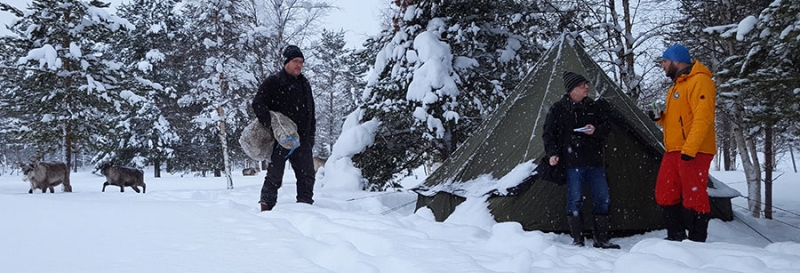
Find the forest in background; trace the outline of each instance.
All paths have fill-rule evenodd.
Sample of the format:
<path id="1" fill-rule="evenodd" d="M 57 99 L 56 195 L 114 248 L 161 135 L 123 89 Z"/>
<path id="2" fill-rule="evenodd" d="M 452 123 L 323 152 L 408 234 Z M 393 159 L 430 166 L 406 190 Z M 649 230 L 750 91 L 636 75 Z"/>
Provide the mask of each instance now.
<path id="1" fill-rule="evenodd" d="M 19 17 L 8 29 L 16 35 L 0 39 L 0 175 L 17 171 L 17 163 L 37 159 L 67 162 L 72 169 L 92 167 L 106 161 L 162 172 L 225 176 L 230 180 L 231 169 L 263 165 L 248 159 L 238 146 L 238 137 L 253 117 L 249 104 L 261 80 L 281 67 L 280 52 L 288 44 L 300 45 L 308 59 L 304 72 L 312 82 L 317 107 L 318 127 L 315 156 L 327 157 L 347 115 L 358 107 L 365 110 L 364 122 L 377 116 L 382 122 L 374 145 L 353 159 L 369 182 L 368 190 L 385 190 L 397 187 L 397 181 L 427 162 L 443 162 L 505 98 L 559 35 L 576 37 L 607 73 L 643 110 L 662 100 L 670 83 L 655 61 L 669 44 L 681 43 L 714 72 L 718 95 L 718 170 L 744 169 L 749 185 L 750 210 L 757 214 L 761 211 L 762 184 L 769 196 L 775 159 L 794 153 L 800 131 L 800 38 L 800 0 L 746 1 L 515 0 L 484 1 L 406 0 L 384 1 L 382 28 L 359 49 L 346 48 L 342 31 L 325 29 L 319 22 L 334 6 L 328 1 L 262 0 L 133 0 L 112 11 L 101 1 L 59 0 L 34 0 L 28 10 L 0 2 L 0 9 Z M 414 42 L 435 25 L 436 40 L 449 46 L 451 65 L 441 72 L 454 84 L 434 92 L 457 94 L 424 101 L 407 97 L 414 75 L 421 68 Z M 435 131 L 414 111 L 424 109 L 423 117 L 440 122 L 442 130 Z"/>

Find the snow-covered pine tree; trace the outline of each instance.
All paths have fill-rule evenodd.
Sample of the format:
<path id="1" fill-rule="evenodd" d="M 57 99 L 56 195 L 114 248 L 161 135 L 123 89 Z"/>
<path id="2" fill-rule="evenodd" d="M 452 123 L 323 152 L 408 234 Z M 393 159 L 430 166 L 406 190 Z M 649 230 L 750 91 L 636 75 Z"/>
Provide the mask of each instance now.
<path id="1" fill-rule="evenodd" d="M 743 105 L 735 99 L 728 99 L 729 95 L 742 92 L 741 88 L 751 88 L 747 86 L 738 86 L 727 83 L 732 76 L 727 75 L 728 69 L 735 61 L 729 57 L 746 55 L 749 48 L 748 44 L 725 38 L 711 32 L 707 32 L 708 28 L 722 24 L 736 24 L 750 14 L 756 13 L 768 5 L 771 0 L 748 1 L 741 0 L 718 2 L 696 1 L 680 1 L 679 11 L 682 16 L 677 21 L 682 23 L 676 25 L 674 33 L 665 38 L 670 44 L 677 43 L 684 44 L 690 51 L 694 59 L 702 61 L 715 73 L 714 78 L 717 85 L 718 101 L 717 113 L 718 145 L 722 148 L 719 156 L 724 160 L 726 170 L 730 169 L 735 161 L 735 155 L 739 155 L 746 179 L 758 187 L 758 189 L 750 189 L 749 197 L 752 201 L 748 204 L 757 218 L 760 210 L 760 195 L 761 171 L 756 149 L 757 138 L 750 133 L 751 129 L 744 121 L 745 115 Z"/>
<path id="2" fill-rule="evenodd" d="M 72 165 L 73 151 L 78 148 L 100 149 L 112 128 L 119 122 L 120 113 L 140 99 L 132 90 L 143 87 L 135 78 L 125 72 L 122 64 L 107 54 L 103 54 L 102 49 L 112 42 L 111 38 L 114 33 L 134 29 L 129 22 L 112 14 L 107 10 L 108 4 L 99 1 L 61 0 L 33 0 L 26 13 L 20 11 L 12 12 L 20 18 L 9 28 L 18 36 L 6 41 L 21 55 L 14 66 L 23 73 L 15 74 L 9 79 L 13 85 L 4 95 L 9 111 L 19 119 L 13 121 L 11 126 L 16 137 L 34 142 L 45 153 L 60 152 L 68 166 Z"/>
<path id="3" fill-rule="evenodd" d="M 180 140 L 172 125 L 162 108 L 168 111 L 178 107 L 171 107 L 177 104 L 176 87 L 189 78 L 190 73 L 180 73 L 183 69 L 183 47 L 180 42 L 184 36 L 181 30 L 184 22 L 182 16 L 174 12 L 177 1 L 136 0 L 132 2 L 120 4 L 116 13 L 130 22 L 137 28 L 127 33 L 119 33 L 107 53 L 117 57 L 143 82 L 153 82 L 147 85 L 152 88 L 138 90 L 138 95 L 144 97 L 145 101 L 140 102 L 141 106 L 130 112 L 126 117 L 127 122 L 118 125 L 116 129 L 116 149 L 109 151 L 109 157 L 121 164 L 128 164 L 132 161 L 137 166 L 150 165 L 154 167 L 155 177 L 160 177 L 161 164 L 173 156 L 175 144 Z"/>
<path id="4" fill-rule="evenodd" d="M 560 35 L 560 30 L 556 26 L 565 24 L 574 19 L 562 17 L 552 9 L 552 4 L 545 1 L 453 1 L 441 6 L 439 13 L 445 15 L 451 25 L 442 39 L 450 45 L 454 57 L 453 67 L 459 78 L 458 84 L 460 91 L 453 109 L 461 118 L 448 120 L 445 124 L 446 137 L 426 149 L 439 149 L 439 156 L 430 159 L 437 161 L 443 161 L 495 110 L 497 105 L 503 102 L 508 92 L 515 88 L 521 80 L 549 47 L 550 43 Z M 431 105 L 429 112 L 436 117 L 447 115 Z"/>
<path id="5" fill-rule="evenodd" d="M 723 64 L 729 56 L 742 55 L 748 51 L 749 45 L 720 37 L 716 34 L 705 31 L 710 27 L 726 24 L 737 23 L 750 14 L 757 14 L 773 0 L 736 0 L 717 2 L 682 0 L 678 10 L 681 16 L 677 18 L 673 32 L 664 38 L 669 44 L 680 43 L 687 46 L 695 59 L 701 60 L 715 73 L 718 94 L 735 93 L 736 89 L 729 85 L 725 84 L 726 77 L 722 72 L 726 71 L 727 64 Z M 725 170 L 734 170 L 737 155 L 742 159 L 741 164 L 747 170 L 745 174 L 752 174 L 750 181 L 760 180 L 760 171 L 754 170 L 760 166 L 755 151 L 745 147 L 756 147 L 755 139 L 740 134 L 747 134 L 748 128 L 741 127 L 742 115 L 736 106 L 727 102 L 723 96 L 718 99 L 717 139 L 720 152 L 717 156 L 721 159 Z M 746 142 L 740 148 L 737 137 Z"/>
<path id="6" fill-rule="evenodd" d="M 9 144 L 21 144 L 19 140 L 14 140 L 9 132 L 11 124 L 19 124 L 13 121 L 19 118 L 13 114 L 8 107 L 9 99 L 12 95 L 8 93 L 16 86 L 11 80 L 21 77 L 22 70 L 16 69 L 16 61 L 22 54 L 19 48 L 12 46 L 14 42 L 13 37 L 0 37 L 0 144 L 5 155 Z M 0 10 L 14 9 L 3 3 L 0 3 Z"/>
<path id="7" fill-rule="evenodd" d="M 543 5 L 541 9 L 534 2 L 504 1 L 471 1 L 409 0 L 394 2 L 397 13 L 392 22 L 394 28 L 383 31 L 380 37 L 367 44 L 367 49 L 378 52 L 363 96 L 365 113 L 362 122 L 376 118 L 382 121 L 374 145 L 352 159 L 372 185 L 370 190 L 382 190 L 426 161 L 444 161 L 504 99 L 508 91 L 512 90 L 546 48 L 544 43 L 561 33 L 555 27 L 561 24 L 558 17 L 546 16 L 556 11 Z"/>
<path id="8" fill-rule="evenodd" d="M 366 65 L 358 63 L 354 55 L 355 50 L 345 48 L 344 31 L 335 32 L 323 29 L 321 38 L 312 52 L 313 63 L 307 69 L 313 73 L 309 76 L 314 94 L 317 116 L 317 124 L 315 154 L 325 157 L 330 155 L 333 144 L 341 132 L 343 122 L 347 115 L 358 107 L 356 90 L 361 90 L 364 85 L 362 78 L 366 70 Z"/>
<path id="9" fill-rule="evenodd" d="M 233 189 L 231 154 L 229 147 L 230 140 L 228 136 L 232 130 L 243 127 L 247 120 L 247 108 L 251 94 L 252 86 L 247 84 L 246 79 L 252 79 L 252 73 L 244 69 L 245 55 L 241 50 L 244 14 L 241 8 L 243 0 L 194 0 L 186 3 L 186 14 L 193 42 L 197 46 L 189 53 L 192 58 L 198 58 L 203 61 L 203 73 L 200 80 L 191 88 L 190 93 L 180 98 L 179 103 L 184 106 L 196 105 L 202 107 L 202 112 L 193 118 L 201 130 L 217 133 L 222 154 L 222 171 L 226 177 L 228 189 Z M 208 161 L 215 160 L 215 157 L 209 157 Z"/>
<path id="10" fill-rule="evenodd" d="M 751 146 L 754 150 L 749 152 L 755 159 L 755 147 L 760 147 L 764 157 L 764 218 L 771 219 L 772 176 L 774 167 L 774 159 L 777 148 L 774 144 L 786 142 L 782 140 L 795 134 L 800 102 L 800 70 L 797 65 L 800 60 L 800 43 L 797 39 L 800 30 L 796 26 L 800 25 L 800 20 L 797 16 L 800 12 L 800 1 L 780 1 L 772 3 L 764 9 L 729 25 L 712 29 L 729 43 L 739 45 L 743 50 L 738 54 L 729 56 L 719 65 L 725 68 L 719 78 L 724 79 L 723 88 L 728 91 L 721 94 L 720 98 L 737 111 L 727 112 L 736 118 L 736 125 L 744 130 L 737 130 L 737 134 L 746 134 L 739 138 L 763 140 L 759 145 L 740 145 L 740 152 L 746 151 Z M 746 171 L 751 211 L 756 218 L 760 213 L 760 166 L 750 166 L 751 172 Z M 747 164 L 748 158 L 743 157 L 743 161 Z"/>

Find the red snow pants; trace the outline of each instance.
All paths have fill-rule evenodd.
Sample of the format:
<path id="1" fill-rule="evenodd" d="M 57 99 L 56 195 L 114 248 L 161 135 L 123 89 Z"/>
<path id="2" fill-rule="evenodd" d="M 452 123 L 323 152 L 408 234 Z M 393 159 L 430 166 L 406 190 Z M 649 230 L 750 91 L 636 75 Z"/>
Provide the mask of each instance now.
<path id="1" fill-rule="evenodd" d="M 709 170 L 710 165 L 714 155 L 710 154 L 698 153 L 693 160 L 685 161 L 681 159 L 681 153 L 678 151 L 666 153 L 662 159 L 656 183 L 655 194 L 656 200 L 659 205 L 664 206 L 674 205 L 682 203 L 685 208 L 701 213 L 710 213 L 710 203 L 707 190 Z"/>

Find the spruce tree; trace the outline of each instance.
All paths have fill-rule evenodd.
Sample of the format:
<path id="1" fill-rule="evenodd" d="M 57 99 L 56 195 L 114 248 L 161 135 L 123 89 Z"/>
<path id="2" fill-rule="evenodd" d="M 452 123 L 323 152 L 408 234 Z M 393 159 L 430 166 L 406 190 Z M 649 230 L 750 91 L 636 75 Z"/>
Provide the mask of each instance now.
<path id="1" fill-rule="evenodd" d="M 135 26 L 135 30 L 117 35 L 115 42 L 107 53 L 117 57 L 142 81 L 147 83 L 150 88 L 138 90 L 140 95 L 146 99 L 135 112 L 130 112 L 124 125 L 116 127 L 118 148 L 110 155 L 116 161 L 125 164 L 132 161 L 137 165 L 153 165 L 156 178 L 160 176 L 161 164 L 174 156 L 174 147 L 179 140 L 178 136 L 167 114 L 175 114 L 175 105 L 177 100 L 176 87 L 188 78 L 187 73 L 180 73 L 183 69 L 183 53 L 181 45 L 183 18 L 174 12 L 177 1 L 136 0 L 130 3 L 123 3 L 117 10 L 117 14 L 126 18 Z"/>
<path id="2" fill-rule="evenodd" d="M 20 141 L 15 141 L 12 134 L 8 133 L 12 124 L 18 124 L 16 116 L 9 111 L 8 100 L 12 95 L 8 93 L 13 89 L 15 85 L 11 80 L 22 77 L 20 75 L 23 71 L 16 69 L 16 56 L 22 55 L 16 47 L 12 46 L 14 40 L 10 37 L 0 37 L 0 144 L 5 152 L 8 144 L 13 144 Z M 0 3 L 0 10 L 4 10 L 6 4 Z"/>
<path id="3" fill-rule="evenodd" d="M 243 4 L 240 0 L 198 0 L 187 3 L 186 14 L 191 29 L 192 41 L 196 46 L 189 54 L 203 62 L 201 78 L 179 102 L 184 106 L 199 106 L 203 110 L 193 118 L 199 129 L 216 134 L 223 159 L 215 170 L 221 170 L 226 177 L 228 189 L 233 189 L 233 182 L 231 172 L 232 167 L 230 145 L 232 141 L 229 136 L 234 129 L 243 127 L 246 122 L 246 108 L 249 103 L 251 86 L 245 80 L 253 76 L 244 69 L 245 55 L 240 49 L 242 42 L 240 34 L 244 32 L 242 28 L 245 15 L 239 7 Z M 213 160 L 218 157 L 210 156 L 208 160 Z"/>
<path id="4" fill-rule="evenodd" d="M 114 33 L 135 29 L 129 22 L 109 13 L 107 4 L 99 1 L 61 0 L 33 0 L 26 13 L 17 10 L 14 14 L 19 18 L 10 28 L 17 36 L 6 41 L 13 49 L 19 61 L 12 65 L 22 73 L 12 73 L 8 79 L 14 85 L 5 92 L 3 98 L 12 116 L 18 117 L 10 126 L 15 137 L 35 142 L 42 153 L 56 153 L 62 155 L 68 167 L 72 164 L 73 151 L 79 149 L 103 150 L 112 129 L 119 124 L 121 113 L 136 104 L 140 97 L 134 92 L 143 85 L 126 71 L 123 64 L 102 51 L 111 41 Z"/>
<path id="5" fill-rule="evenodd" d="M 700 60 L 714 72 L 725 72 L 733 60 L 728 57 L 746 54 L 749 49 L 748 44 L 724 38 L 707 30 L 721 24 L 734 24 L 739 22 L 747 16 L 758 13 L 773 0 L 761 0 L 755 1 L 737 0 L 719 2 L 697 1 L 681 1 L 679 12 L 683 16 L 679 18 L 675 32 L 666 39 L 672 43 L 682 43 L 688 47 L 694 59 Z M 719 155 L 725 164 L 725 170 L 733 170 L 737 155 L 746 157 L 739 162 L 746 167 L 751 165 L 753 169 L 759 168 L 758 157 L 751 157 L 754 153 L 748 152 L 746 146 L 755 147 L 755 143 L 744 145 L 738 144 L 735 137 L 741 132 L 745 133 L 749 130 L 742 120 L 744 116 L 737 104 L 721 95 L 718 101 L 718 131 L 717 138 L 721 149 Z M 718 94 L 724 95 L 736 93 L 738 88 L 727 84 L 728 78 L 727 73 L 715 73 Z M 755 140 L 748 136 L 740 136 L 748 142 Z M 757 174 L 761 171 L 751 170 L 748 174 Z M 753 177 L 751 181 L 760 180 L 760 177 Z"/>
<path id="6" fill-rule="evenodd" d="M 748 138 L 762 140 L 761 147 L 764 157 L 764 218 L 772 219 L 772 178 L 776 148 L 775 143 L 780 143 L 782 138 L 791 136 L 796 127 L 800 102 L 798 96 L 800 85 L 800 69 L 797 68 L 800 61 L 800 50 L 797 49 L 800 44 L 797 39 L 800 30 L 794 28 L 800 21 L 797 16 L 800 12 L 800 1 L 783 1 L 772 3 L 764 9 L 729 25 L 715 28 L 715 34 L 733 44 L 737 44 L 744 47 L 740 54 L 729 55 L 721 65 L 726 68 L 720 75 L 725 81 L 724 85 L 726 90 L 733 90 L 722 94 L 721 98 L 734 109 L 740 109 L 730 114 L 735 116 L 739 127 L 746 128 Z M 748 174 L 750 209 L 754 216 L 758 217 L 760 213 L 760 173 L 754 177 Z"/>
<path id="7" fill-rule="evenodd" d="M 392 186 L 395 181 L 426 161 L 444 161 L 479 126 L 515 86 L 546 48 L 545 43 L 561 33 L 555 27 L 563 24 L 548 5 L 539 8 L 538 1 L 432 1 L 395 1 L 397 13 L 392 20 L 392 27 L 367 44 L 367 49 L 376 53 L 376 60 L 363 97 L 365 113 L 362 122 L 376 118 L 382 122 L 372 147 L 352 158 L 371 184 L 371 189 L 381 190 Z"/>

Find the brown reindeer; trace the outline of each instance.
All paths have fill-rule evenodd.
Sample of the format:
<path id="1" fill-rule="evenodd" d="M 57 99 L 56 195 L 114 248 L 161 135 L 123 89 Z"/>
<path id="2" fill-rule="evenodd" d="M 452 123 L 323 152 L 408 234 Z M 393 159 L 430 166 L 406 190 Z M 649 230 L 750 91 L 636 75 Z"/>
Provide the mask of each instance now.
<path id="1" fill-rule="evenodd" d="M 146 185 L 143 178 L 144 173 L 142 170 L 119 166 L 115 166 L 110 162 L 101 165 L 100 168 L 102 174 L 106 177 L 107 181 L 103 185 L 102 192 L 105 191 L 106 186 L 110 185 L 119 186 L 120 188 L 120 192 L 124 192 L 124 187 L 132 187 L 135 192 L 139 193 L 140 191 L 138 187 L 142 187 L 141 193 L 146 193 Z"/>
<path id="2" fill-rule="evenodd" d="M 48 188 L 52 194 L 54 192 L 54 187 L 63 183 L 63 192 L 72 192 L 72 189 L 69 178 L 70 173 L 65 163 L 59 162 L 32 162 L 27 164 L 19 163 L 24 175 L 22 180 L 30 182 L 30 188 L 28 192 L 31 195 L 35 189 L 41 189 L 42 193 L 45 193 Z"/>
<path id="3" fill-rule="evenodd" d="M 315 157 L 313 157 L 313 160 L 315 174 L 320 168 L 324 167 L 327 161 L 327 158 Z"/>
<path id="4" fill-rule="evenodd" d="M 252 168 L 246 168 L 242 170 L 242 175 L 245 176 L 253 176 L 259 173 L 261 171 L 257 168 Z"/>

